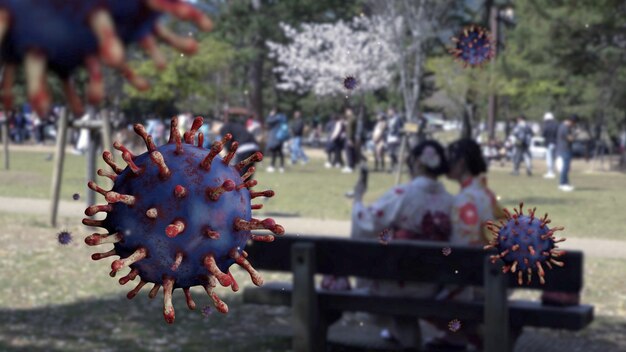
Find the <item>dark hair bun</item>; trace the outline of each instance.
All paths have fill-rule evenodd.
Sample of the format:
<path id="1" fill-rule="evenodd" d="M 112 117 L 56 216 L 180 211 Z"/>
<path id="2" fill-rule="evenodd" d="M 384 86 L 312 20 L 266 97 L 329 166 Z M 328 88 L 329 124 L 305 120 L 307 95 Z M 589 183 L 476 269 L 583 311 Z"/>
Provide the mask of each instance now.
<path id="1" fill-rule="evenodd" d="M 448 154 L 449 162 L 453 163 L 459 160 L 464 160 L 467 168 L 474 177 L 487 171 L 487 164 L 484 158 L 480 145 L 472 139 L 464 138 L 451 143 L 448 147 Z"/>

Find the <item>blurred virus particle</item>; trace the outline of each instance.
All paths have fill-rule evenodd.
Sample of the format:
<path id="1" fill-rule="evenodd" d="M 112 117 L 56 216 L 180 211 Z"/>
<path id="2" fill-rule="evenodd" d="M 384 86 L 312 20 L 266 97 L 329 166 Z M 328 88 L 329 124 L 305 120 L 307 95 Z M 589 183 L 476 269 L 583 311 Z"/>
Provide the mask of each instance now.
<path id="1" fill-rule="evenodd" d="M 72 199 L 76 201 L 80 199 L 80 195 L 78 193 L 74 193 L 76 194 L 73 194 Z"/>
<path id="2" fill-rule="evenodd" d="M 391 229 L 383 229 L 379 234 L 379 242 L 384 245 L 386 245 L 390 242 L 392 238 L 393 232 Z"/>
<path id="3" fill-rule="evenodd" d="M 450 247 L 446 247 L 442 249 L 442 253 L 444 256 L 448 256 L 450 255 L 452 251 Z"/>
<path id="4" fill-rule="evenodd" d="M 543 218 L 535 218 L 536 208 L 530 210 L 527 216 L 523 214 L 523 203 L 519 203 L 519 211 L 514 208 L 515 214 L 511 214 L 507 209 L 503 209 L 506 216 L 507 222 L 500 220 L 499 224 L 489 221 L 486 226 L 493 233 L 493 238 L 484 249 L 496 249 L 498 254 L 490 256 L 493 264 L 499 259 L 504 261 L 503 273 L 512 272 L 518 274 L 518 285 L 522 285 L 524 272 L 527 276 L 527 284 L 531 283 L 533 270 L 537 271 L 541 285 L 545 283 L 543 263 L 552 269 L 552 264 L 562 267 L 564 263 L 554 259 L 564 255 L 564 251 L 557 250 L 556 243 L 565 241 L 565 238 L 556 240 L 553 233 L 563 230 L 563 227 L 555 227 L 551 229 L 547 226 L 551 221 L 546 213 Z"/>
<path id="5" fill-rule="evenodd" d="M 57 240 L 60 245 L 67 245 L 71 243 L 73 239 L 72 235 L 69 231 L 65 230 L 63 230 L 57 234 Z"/>
<path id="6" fill-rule="evenodd" d="M 359 83 L 357 79 L 353 76 L 348 76 L 344 78 L 343 83 L 344 88 L 351 91 L 352 90 L 353 90 L 357 87 Z"/>
<path id="7" fill-rule="evenodd" d="M 210 306 L 207 305 L 202 308 L 201 312 L 204 317 L 207 318 L 212 314 L 212 310 Z"/>
<path id="8" fill-rule="evenodd" d="M 104 84 L 101 63 L 116 69 L 138 90 L 149 90 L 149 83 L 143 78 L 136 75 L 126 62 L 125 46 L 137 42 L 152 58 L 159 69 L 165 68 L 165 57 L 158 47 L 157 38 L 184 53 L 192 54 L 197 51 L 198 43 L 188 36 L 178 36 L 158 21 L 162 14 L 170 14 L 182 20 L 194 22 L 201 30 L 209 31 L 213 25 L 211 20 L 191 5 L 179 0 L 0 0 L 0 37 L 1 53 L 4 66 L 1 88 L 4 109 L 12 109 L 14 103 L 13 88 L 19 63 L 24 65 L 28 99 L 39 116 L 46 117 L 51 105 L 51 95 L 46 81 L 48 69 L 57 74 L 63 83 L 63 89 L 69 104 L 75 115 L 80 116 L 83 112 L 82 103 L 71 76 L 80 68 L 85 68 L 89 81 L 85 92 L 90 104 L 99 104 L 104 99 Z"/>
<path id="9" fill-rule="evenodd" d="M 230 134 L 213 143 L 210 149 L 202 148 L 204 136 L 198 132 L 203 122 L 202 117 L 196 117 L 189 131 L 180 136 L 177 117 L 172 119 L 170 136 L 167 144 L 157 147 L 142 125 L 136 124 L 133 130 L 144 139 L 148 152 L 135 156 L 122 144 L 115 142 L 114 147 L 121 152 L 121 157 L 127 164 L 126 168 L 119 167 L 113 160 L 111 152 L 105 151 L 102 158 L 114 171 L 98 170 L 98 174 L 113 180 L 113 189 L 108 191 L 89 181 L 89 188 L 105 197 L 107 204 L 90 206 L 84 212 L 89 217 L 101 212 L 108 213 L 104 220 L 83 219 L 83 225 L 106 228 L 107 233 L 95 233 L 84 240 L 89 246 L 112 243 L 115 247 L 107 252 L 93 254 L 92 259 L 97 260 L 115 255 L 121 258 L 112 262 L 110 277 L 128 267 L 130 272 L 118 280 L 123 285 L 139 276 L 139 284 L 126 295 L 131 300 L 147 282 L 154 284 L 148 296 L 154 298 L 162 286 L 164 297 L 164 318 L 171 325 L 175 317 L 171 294 L 177 288 L 182 288 L 189 308 L 196 309 L 188 288 L 198 285 L 203 286 L 219 312 L 226 313 L 229 307 L 214 292 L 217 283 L 236 291 L 240 288 L 228 269 L 235 262 L 249 273 L 254 284 L 261 285 L 264 280 L 247 259 L 244 248 L 248 240 L 272 242 L 275 235 L 284 235 L 284 228 L 270 219 L 259 220 L 251 217 L 251 210 L 260 209 L 261 205 L 251 205 L 251 199 L 259 197 L 273 197 L 274 191 L 255 192 L 250 189 L 257 185 L 257 180 L 248 180 L 255 171 L 253 166 L 241 176 L 241 170 L 251 163 L 262 160 L 262 154 L 258 152 L 235 165 L 230 165 L 238 147 L 238 142 L 232 142 L 229 154 L 220 157 L 224 144 L 233 139 Z M 252 234 L 251 230 L 270 230 L 273 234 Z"/>
<path id="10" fill-rule="evenodd" d="M 457 332 L 462 326 L 461 321 L 458 320 L 458 319 L 454 319 L 448 323 L 448 327 L 450 331 L 455 332 Z"/>
<path id="11" fill-rule="evenodd" d="M 450 49 L 450 53 L 463 63 L 463 67 L 472 66 L 480 66 L 492 59 L 495 55 L 495 50 L 493 41 L 488 31 L 485 29 L 475 25 L 470 26 L 465 28 L 457 37 L 453 37 L 452 40 L 456 46 L 452 49 Z"/>

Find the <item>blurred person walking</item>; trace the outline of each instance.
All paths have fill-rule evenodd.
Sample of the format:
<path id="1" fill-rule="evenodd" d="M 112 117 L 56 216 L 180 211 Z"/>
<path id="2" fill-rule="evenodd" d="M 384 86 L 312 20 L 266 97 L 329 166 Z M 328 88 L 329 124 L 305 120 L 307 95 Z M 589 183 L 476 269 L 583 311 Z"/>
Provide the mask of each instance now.
<path id="1" fill-rule="evenodd" d="M 346 127 L 345 124 L 344 117 L 340 115 L 336 115 L 332 124 L 332 130 L 329 136 L 328 147 L 329 154 L 330 158 L 329 163 L 325 164 L 327 168 L 334 167 L 344 167 L 344 161 L 342 156 L 342 152 L 345 144 Z"/>
<path id="2" fill-rule="evenodd" d="M 530 151 L 530 146 L 533 135 L 531 127 L 527 124 L 525 115 L 521 115 L 517 117 L 517 124 L 514 128 L 512 134 L 515 141 L 514 148 L 513 165 L 514 167 L 511 175 L 519 175 L 519 170 L 522 160 L 524 160 L 526 167 L 526 172 L 528 176 L 532 176 L 532 157 Z"/>
<path id="3" fill-rule="evenodd" d="M 220 137 L 230 133 L 232 135 L 232 139 L 225 144 L 225 148 L 227 152 L 230 152 L 234 141 L 238 142 L 238 146 L 231 164 L 235 165 L 251 156 L 261 150 L 253 134 L 249 132 L 244 124 L 243 120 L 231 117 L 226 114 L 224 118 L 224 122 L 219 131 Z M 255 165 L 255 163 L 249 163 L 241 171 L 242 174 L 246 173 L 250 167 Z M 254 173 L 251 177 L 251 180 L 254 176 Z"/>
<path id="4" fill-rule="evenodd" d="M 391 165 L 389 173 L 393 173 L 398 166 L 398 157 L 399 149 L 401 142 L 401 132 L 404 124 L 402 119 L 399 114 L 398 115 L 393 107 L 388 109 L 387 116 L 388 120 L 387 141 L 387 150 L 389 154 L 391 161 Z"/>
<path id="5" fill-rule="evenodd" d="M 360 155 L 361 150 L 357 150 L 357 146 L 359 143 L 357 139 L 359 138 L 357 128 L 357 120 L 352 110 L 348 108 L 346 109 L 344 114 L 345 118 L 345 144 L 344 148 L 346 156 L 347 161 L 347 165 L 342 169 L 342 173 L 352 173 L 354 169 L 357 162 L 358 155 Z"/>
<path id="6" fill-rule="evenodd" d="M 579 119 L 577 115 L 572 115 L 562 122 L 559 127 L 557 132 L 556 147 L 557 155 L 562 161 L 562 165 L 560 173 L 559 185 L 559 189 L 566 192 L 573 191 L 574 187 L 569 183 L 569 174 L 572 157 L 572 143 L 575 138 L 574 128 Z"/>
<path id="7" fill-rule="evenodd" d="M 305 128 L 305 124 L 303 119 L 302 119 L 300 111 L 295 111 L 293 119 L 291 123 L 291 130 L 292 136 L 290 141 L 291 151 L 291 162 L 294 166 L 300 159 L 303 165 L 308 162 L 308 158 L 305 153 L 302 147 L 302 140 Z"/>
<path id="8" fill-rule="evenodd" d="M 271 165 L 267 168 L 267 172 L 271 173 L 275 172 L 276 160 L 280 158 L 280 165 L 279 172 L 284 174 L 284 162 L 283 145 L 289 138 L 289 130 L 286 115 L 277 113 L 276 108 L 273 108 L 266 120 L 268 132 L 267 150 L 271 153 Z"/>
<path id="9" fill-rule="evenodd" d="M 385 115 L 381 112 L 378 116 L 376 124 L 373 131 L 372 138 L 374 145 L 374 156 L 375 166 L 374 171 L 385 171 L 385 135 L 387 131 L 387 123 Z"/>
<path id="10" fill-rule="evenodd" d="M 546 161 L 547 171 L 543 178 L 555 178 L 555 171 L 556 147 L 557 135 L 559 127 L 559 123 L 551 112 L 546 112 L 544 116 L 544 122 L 542 130 L 543 137 L 545 142 L 546 150 Z"/>

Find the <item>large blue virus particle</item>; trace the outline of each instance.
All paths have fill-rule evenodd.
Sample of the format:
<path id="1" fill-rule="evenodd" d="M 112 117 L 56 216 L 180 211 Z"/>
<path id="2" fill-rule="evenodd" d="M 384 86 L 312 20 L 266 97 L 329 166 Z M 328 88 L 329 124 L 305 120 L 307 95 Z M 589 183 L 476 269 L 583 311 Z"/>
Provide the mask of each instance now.
<path id="1" fill-rule="evenodd" d="M 124 170 L 114 162 L 109 151 L 103 152 L 103 159 L 115 172 L 98 170 L 98 175 L 110 178 L 114 184 L 112 190 L 106 191 L 91 181 L 87 184 L 92 190 L 103 195 L 108 204 L 89 206 L 84 213 L 90 217 L 100 212 L 108 213 L 103 221 L 85 217 L 82 224 L 106 228 L 107 234 L 94 233 L 84 240 L 90 246 L 113 243 L 115 247 L 108 252 L 92 254 L 92 259 L 97 260 L 115 255 L 122 257 L 112 262 L 110 276 L 128 267 L 131 272 L 118 280 L 122 285 L 140 276 L 140 282 L 126 297 L 133 298 L 147 282 L 155 284 L 148 296 L 153 299 L 162 286 L 164 294 L 164 317 L 169 324 L 174 322 L 174 310 L 171 299 L 173 290 L 182 287 L 189 309 L 196 309 L 188 288 L 199 285 L 205 288 L 218 311 L 226 313 L 228 308 L 213 291 L 216 282 L 237 292 L 238 286 L 228 269 L 234 262 L 248 271 L 254 284 L 261 285 L 263 280 L 248 261 L 244 248 L 248 240 L 272 242 L 275 235 L 282 235 L 285 229 L 271 219 L 259 220 L 251 217 L 251 209 L 260 209 L 262 205 L 251 205 L 251 200 L 260 196 L 273 197 L 274 191 L 253 192 L 249 189 L 257 184 L 257 180 L 248 180 L 255 170 L 252 165 L 242 176 L 240 171 L 250 164 L 262 160 L 262 153 L 257 153 L 235 165 L 229 165 L 238 147 L 238 142 L 232 142 L 230 150 L 223 158 L 219 156 L 224 144 L 232 138 L 230 134 L 215 142 L 210 149 L 203 149 L 203 134 L 199 133 L 197 146 L 193 144 L 203 119 L 197 116 L 188 132 L 181 138 L 176 117 L 172 119 L 169 142 L 157 148 L 141 124 L 134 125 L 134 131 L 144 139 L 148 152 L 136 156 L 117 141 L 114 145 L 128 165 Z M 251 230 L 269 229 L 273 235 L 252 234 Z"/>
<path id="2" fill-rule="evenodd" d="M 507 209 L 503 209 L 506 216 L 507 222 L 500 220 L 499 224 L 489 221 L 486 226 L 493 234 L 493 238 L 489 245 L 485 246 L 485 249 L 496 249 L 498 254 L 490 256 L 493 264 L 499 259 L 504 260 L 503 273 L 512 272 L 517 273 L 519 286 L 523 284 L 523 274 L 527 273 L 527 284 L 531 283 L 533 270 L 537 271 L 541 285 L 545 283 L 543 263 L 552 269 L 552 264 L 562 267 L 565 263 L 555 260 L 566 252 L 557 249 L 556 243 L 563 242 L 565 238 L 556 240 L 553 233 L 563 230 L 563 227 L 555 227 L 551 229 L 547 226 L 551 221 L 546 213 L 543 218 L 535 218 L 536 207 L 530 210 L 528 215 L 523 215 L 523 203 L 520 203 L 519 211 L 514 208 L 515 214 L 511 214 Z"/>
<path id="3" fill-rule="evenodd" d="M 473 25 L 464 29 L 457 37 L 453 37 L 452 40 L 456 45 L 453 49 L 450 49 L 450 53 L 463 63 L 463 67 L 472 66 L 480 66 L 492 59 L 495 55 L 495 50 L 492 39 L 487 30 L 477 26 Z"/>
<path id="4" fill-rule="evenodd" d="M 3 104 L 7 110 L 13 107 L 12 91 L 18 64 L 24 62 L 28 97 L 36 112 L 43 117 L 49 109 L 51 100 L 46 81 L 46 73 L 48 69 L 56 73 L 63 81 L 63 87 L 70 106 L 76 115 L 82 112 L 82 104 L 71 79 L 72 74 L 78 67 L 86 67 L 89 78 L 87 96 L 90 103 L 95 104 L 101 102 L 104 96 L 104 84 L 100 66 L 101 62 L 118 70 L 137 89 L 144 90 L 149 88 L 148 82 L 134 73 L 125 61 L 125 45 L 137 41 L 154 60 L 158 68 L 165 68 L 165 58 L 158 48 L 156 37 L 184 53 L 194 53 L 197 49 L 197 42 L 191 38 L 178 36 L 157 21 L 162 13 L 171 14 L 180 19 L 193 21 L 201 30 L 210 30 L 213 26 L 211 20 L 189 4 L 178 0 L 0 0 L 0 39 L 2 59 L 4 63 L 3 77 L 1 87 Z"/>

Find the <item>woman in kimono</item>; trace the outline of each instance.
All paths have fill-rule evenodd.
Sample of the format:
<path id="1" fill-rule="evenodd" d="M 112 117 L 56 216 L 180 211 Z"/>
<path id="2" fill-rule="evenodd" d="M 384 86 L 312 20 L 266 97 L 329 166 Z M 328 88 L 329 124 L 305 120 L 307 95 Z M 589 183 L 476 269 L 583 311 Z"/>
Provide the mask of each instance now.
<path id="1" fill-rule="evenodd" d="M 407 162 L 412 179 L 410 182 L 394 187 L 371 205 L 365 206 L 362 201 L 366 186 L 359 182 L 355 188 L 352 216 L 353 236 L 360 238 L 377 239 L 389 233 L 390 239 L 448 241 L 451 234 L 451 226 L 449 214 L 453 199 L 438 178 L 449 170 L 443 147 L 435 141 L 425 141 L 416 146 L 411 152 Z M 370 288 L 371 294 L 381 296 L 408 296 L 420 298 L 434 297 L 438 288 L 437 284 L 407 283 L 392 281 L 375 281 Z M 419 339 L 419 323 L 417 319 L 395 318 L 387 324 L 391 329 L 380 332 L 383 337 L 397 339 L 404 347 L 414 348 Z"/>
<path id="2" fill-rule="evenodd" d="M 484 158 L 480 145 L 471 139 L 460 139 L 448 145 L 449 178 L 459 183 L 461 188 L 459 194 L 455 196 L 451 212 L 452 229 L 451 244 L 456 245 L 482 247 L 489 242 L 491 235 L 485 227 L 486 222 L 504 218 L 504 213 L 494 193 L 487 186 L 487 164 Z M 478 326 L 465 326 L 462 331 L 452 333 L 447 330 L 447 322 L 435 322 L 445 333 L 443 337 L 434 339 L 427 344 L 431 347 L 440 347 L 464 349 L 469 340 L 474 345 L 481 345 Z M 483 294 L 481 288 L 463 287 L 449 287 L 438 294 L 438 298 L 444 300 L 470 301 L 476 299 L 483 299 Z"/>

